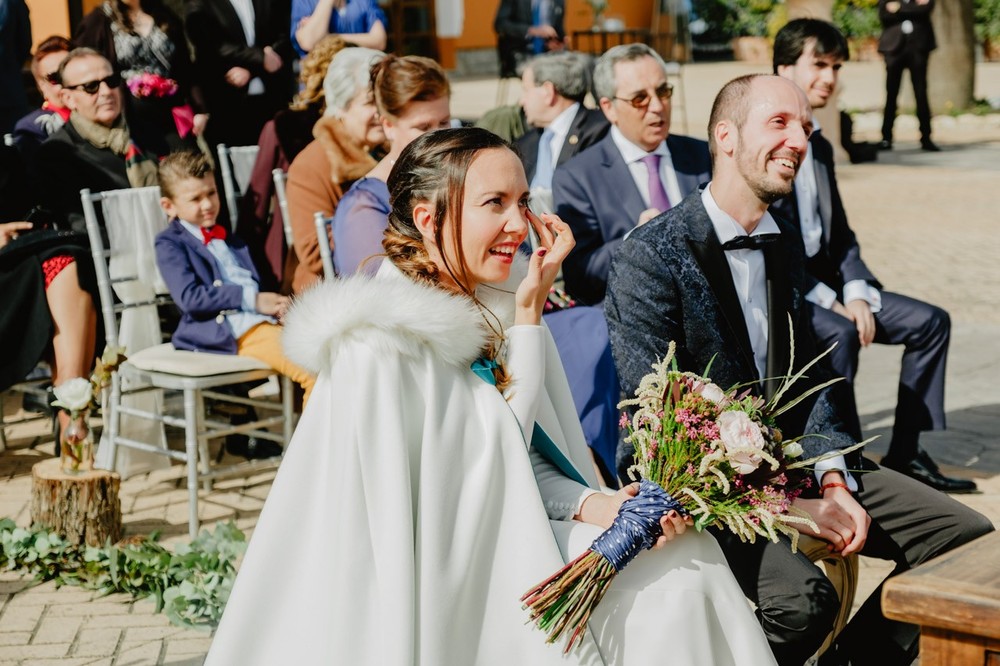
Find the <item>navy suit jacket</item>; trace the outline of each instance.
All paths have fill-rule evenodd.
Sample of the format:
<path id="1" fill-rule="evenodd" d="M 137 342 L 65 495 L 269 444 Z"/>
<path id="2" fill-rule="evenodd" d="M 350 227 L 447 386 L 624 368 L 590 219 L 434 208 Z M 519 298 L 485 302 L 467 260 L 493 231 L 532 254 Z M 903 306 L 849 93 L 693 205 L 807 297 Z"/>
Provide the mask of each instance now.
<path id="1" fill-rule="evenodd" d="M 833 146 L 820 133 L 814 133 L 810 139 L 814 161 L 820 214 L 823 231 L 821 247 L 819 253 L 808 261 L 807 292 L 818 282 L 824 282 L 842 296 L 843 285 L 854 280 L 864 280 L 881 290 L 881 285 L 861 258 L 860 248 L 855 235 L 848 224 L 847 218 L 836 181 Z M 795 191 L 791 195 L 780 200 L 771 208 L 800 229 L 800 221 Z"/>
<path id="2" fill-rule="evenodd" d="M 553 196 L 556 213 L 572 228 L 577 244 L 565 261 L 563 267 L 566 289 L 575 298 L 589 304 L 599 303 L 604 297 L 611 258 L 626 233 L 635 227 L 641 212 L 647 208 L 625 161 L 609 133 L 604 139 L 569 161 L 554 173 Z M 669 135 L 667 143 L 682 195 L 686 196 L 711 177 L 711 160 L 706 142 L 685 136 Z"/>
<path id="3" fill-rule="evenodd" d="M 156 238 L 155 245 L 157 264 L 173 299 L 182 312 L 182 317 L 172 338 L 173 347 L 183 350 L 236 354 L 237 346 L 232 330 L 225 318 L 226 313 L 242 310 L 243 289 L 238 285 L 224 284 L 217 260 L 207 249 L 202 241 L 195 237 L 175 219 Z M 259 284 L 259 276 L 253 265 L 246 244 L 232 234 L 226 239 L 240 266 L 250 271 Z"/>
<path id="4" fill-rule="evenodd" d="M 581 105 L 575 116 L 554 166 L 559 167 L 570 159 L 606 136 L 611 126 L 601 109 L 589 109 Z M 543 128 L 534 128 L 522 135 L 516 142 L 529 184 L 534 177 L 537 163 L 539 143 L 543 132 Z"/>
<path id="5" fill-rule="evenodd" d="M 751 344 L 729 265 L 698 190 L 666 213 L 636 230 L 620 245 L 611 268 L 605 305 L 613 353 L 623 392 L 631 397 L 654 362 L 666 354 L 670 340 L 676 342 L 676 360 L 681 370 L 703 373 L 711 362 L 711 379 L 724 389 L 749 382 L 752 390 L 760 392 Z M 769 325 L 767 378 L 790 375 L 817 356 L 804 297 L 804 255 L 797 231 L 778 217 L 782 239 L 765 250 Z M 821 390 L 781 416 L 779 424 L 787 438 L 811 433 L 824 436 L 804 438 L 801 443 L 807 457 L 854 444 L 843 416 L 851 404 L 844 394 L 844 381 Z M 789 400 L 828 378 L 825 372 L 815 366 L 785 396 Z M 762 394 L 772 397 L 779 382 L 765 380 Z M 795 345 L 793 367 L 790 354 L 792 339 Z M 794 339 L 789 332 L 789 317 L 794 329 Z"/>

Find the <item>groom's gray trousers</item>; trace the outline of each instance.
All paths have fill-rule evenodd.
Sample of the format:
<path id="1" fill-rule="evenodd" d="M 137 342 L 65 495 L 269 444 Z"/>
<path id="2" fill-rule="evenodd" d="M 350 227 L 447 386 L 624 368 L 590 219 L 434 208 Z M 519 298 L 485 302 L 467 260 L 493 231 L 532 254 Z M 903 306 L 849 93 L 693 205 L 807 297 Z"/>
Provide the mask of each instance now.
<path id="1" fill-rule="evenodd" d="M 829 631 L 839 608 L 839 600 L 831 583 L 819 568 L 800 553 L 792 554 L 787 538 L 775 543 L 759 538 L 755 544 L 742 543 L 732 532 L 715 530 L 714 534 L 746 596 L 757 605 L 757 613 L 780 666 L 800 666 L 819 648 Z M 992 524 L 983 516 L 951 498 L 923 484 L 862 458 L 862 473 L 853 473 L 861 487 L 856 497 L 872 518 L 862 555 L 895 562 L 891 575 L 898 574 L 991 531 Z M 852 666 L 869 664 L 881 666 L 909 665 L 917 654 L 919 633 L 918 627 L 884 618 L 880 606 L 882 588 L 881 583 L 864 603 L 837 640 L 840 648 L 850 656 Z"/>

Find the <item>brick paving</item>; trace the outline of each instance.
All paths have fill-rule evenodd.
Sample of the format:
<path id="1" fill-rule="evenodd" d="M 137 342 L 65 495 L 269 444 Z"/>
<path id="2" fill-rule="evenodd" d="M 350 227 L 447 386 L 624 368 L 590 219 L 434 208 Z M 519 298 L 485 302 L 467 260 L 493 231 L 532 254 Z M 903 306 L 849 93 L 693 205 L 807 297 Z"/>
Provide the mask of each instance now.
<path id="1" fill-rule="evenodd" d="M 924 435 L 923 443 L 949 473 L 976 479 L 983 492 L 959 498 L 1000 524 L 1000 392 L 995 379 L 1000 371 L 1000 285 L 996 180 L 1000 165 L 1000 114 L 986 117 L 935 117 L 935 138 L 945 150 L 935 156 L 917 151 L 915 121 L 904 116 L 897 125 L 897 151 L 880 154 L 879 163 L 838 166 L 839 180 L 852 226 L 858 235 L 867 262 L 888 288 L 941 305 L 951 312 L 954 329 L 948 373 L 948 431 Z M 175 627 L 147 600 L 133 601 L 121 595 L 100 598 L 87 591 L 48 584 L 35 586 L 11 572 L 0 573 L 0 665 L 50 666 L 201 665 L 211 640 L 207 633 Z M 123 481 L 122 499 L 126 536 L 159 530 L 167 546 L 187 540 L 187 509 L 183 470 L 177 467 Z M 30 465 L 53 454 L 50 441 L 28 446 L 47 429 L 42 424 L 11 429 L 9 450 L 0 454 L 0 513 L 25 526 L 29 524 Z M 887 436 L 891 428 L 899 361 L 899 349 L 875 347 L 863 351 L 857 389 L 865 431 Z M 272 471 L 220 481 L 212 492 L 202 493 L 201 518 L 207 526 L 230 519 L 250 534 L 274 476 Z M 675 109 L 674 130 L 702 137 L 711 100 L 721 84 L 737 75 L 763 69 L 734 62 L 686 66 L 684 73 L 685 112 Z M 843 70 L 843 103 L 848 109 L 877 110 L 882 100 L 882 68 L 876 63 L 848 63 Z M 459 117 L 477 117 L 497 100 L 495 80 L 462 80 L 453 85 L 453 113 Z M 977 68 L 976 97 L 1000 99 L 1000 62 Z M 858 598 L 863 599 L 887 570 L 883 563 L 863 558 Z M 856 119 L 856 139 L 877 139 L 878 113 L 861 113 Z M 878 458 L 887 445 L 882 441 L 871 444 L 870 453 Z"/>

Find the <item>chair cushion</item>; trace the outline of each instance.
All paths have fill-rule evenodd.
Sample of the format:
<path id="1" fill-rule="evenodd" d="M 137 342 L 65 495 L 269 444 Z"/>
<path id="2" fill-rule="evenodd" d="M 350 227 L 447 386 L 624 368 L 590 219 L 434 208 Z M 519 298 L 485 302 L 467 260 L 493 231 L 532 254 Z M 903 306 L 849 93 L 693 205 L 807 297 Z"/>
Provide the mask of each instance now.
<path id="1" fill-rule="evenodd" d="M 268 365 L 256 359 L 243 356 L 176 350 L 171 343 L 164 343 L 140 351 L 128 357 L 128 362 L 138 369 L 150 372 L 160 372 L 179 375 L 201 377 L 253 370 L 269 369 Z"/>

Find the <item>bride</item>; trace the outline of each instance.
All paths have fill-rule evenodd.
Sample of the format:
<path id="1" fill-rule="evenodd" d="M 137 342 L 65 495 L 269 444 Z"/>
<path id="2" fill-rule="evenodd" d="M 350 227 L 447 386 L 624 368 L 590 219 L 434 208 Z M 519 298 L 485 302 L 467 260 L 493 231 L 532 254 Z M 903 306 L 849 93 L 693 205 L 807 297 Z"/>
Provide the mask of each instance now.
<path id="1" fill-rule="evenodd" d="M 545 297 L 573 241 L 568 227 L 553 215 L 542 220 L 528 212 L 526 179 L 519 160 L 501 139 L 481 129 L 448 129 L 422 135 L 403 152 L 388 178 L 392 209 L 383 246 L 387 257 L 376 276 L 327 282 L 302 296 L 288 317 L 284 342 L 289 356 L 320 376 L 268 497 L 208 657 L 207 664 L 363 664 L 428 666 L 669 663 L 712 666 L 774 664 L 767 642 L 712 536 L 690 531 L 675 513 L 661 520 L 665 536 L 618 575 L 590 622 L 590 636 L 567 656 L 528 623 L 519 596 L 584 550 L 610 523 L 634 486 L 614 493 L 598 489 L 560 359 L 541 318 Z M 532 224 L 542 244 L 524 265 L 516 253 Z M 543 451 L 536 425 L 552 440 Z"/>

